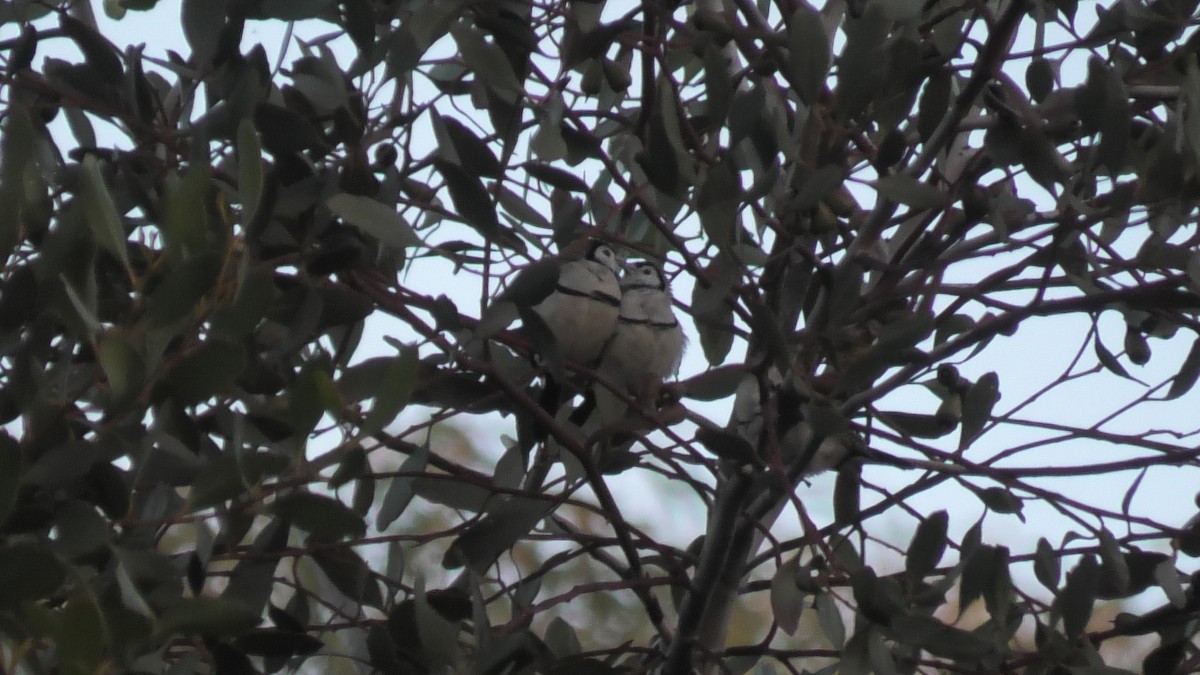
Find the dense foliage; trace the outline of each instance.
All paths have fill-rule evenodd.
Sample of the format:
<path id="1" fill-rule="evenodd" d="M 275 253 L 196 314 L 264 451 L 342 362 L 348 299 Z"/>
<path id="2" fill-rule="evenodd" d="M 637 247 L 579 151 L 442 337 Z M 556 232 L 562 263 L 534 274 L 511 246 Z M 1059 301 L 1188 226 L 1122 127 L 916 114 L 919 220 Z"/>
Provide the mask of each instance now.
<path id="1" fill-rule="evenodd" d="M 1200 373 L 1200 232 L 1200 51 L 1194 0 L 1127 0 L 1080 8 L 1075 0 L 925 0 L 548 2 L 449 0 L 105 0 L 99 22 L 86 0 L 0 3 L 2 131 L 0 178 L 0 625 L 3 672 L 272 672 L 287 669 L 358 672 L 880 672 L 1172 673 L 1198 669 L 1200 523 L 1188 493 L 1196 483 L 1195 429 L 1192 387 Z M 613 423 L 582 428 L 538 405 L 539 370 L 570 371 L 526 310 L 554 280 L 549 257 L 578 255 L 588 236 L 664 263 L 695 344 L 686 370 L 649 407 L 596 387 L 627 410 Z M 105 28 L 145 13 L 182 26 L 186 45 L 116 44 Z M 808 463 L 830 441 L 851 454 L 835 470 L 833 505 L 817 504 Z M 707 536 L 682 546 L 665 536 L 683 509 L 706 511 Z M 662 499 L 661 521 L 640 527 L 627 515 L 634 502 Z M 725 420 L 737 392 L 756 422 Z M 802 451 L 786 453 L 783 430 L 803 429 Z M 1101 608 L 1134 595 L 1142 599 L 1115 619 Z M 393 340 L 363 339 L 386 316 Z M 487 429 L 477 448 L 458 432 Z"/>

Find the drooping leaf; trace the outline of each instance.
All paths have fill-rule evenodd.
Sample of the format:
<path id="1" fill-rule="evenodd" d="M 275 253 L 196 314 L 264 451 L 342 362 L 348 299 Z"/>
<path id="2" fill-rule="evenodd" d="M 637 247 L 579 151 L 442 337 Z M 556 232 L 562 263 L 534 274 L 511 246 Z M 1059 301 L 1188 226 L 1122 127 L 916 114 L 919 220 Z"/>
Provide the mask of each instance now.
<path id="1" fill-rule="evenodd" d="M 265 149 L 278 157 L 313 149 L 325 148 L 327 144 L 321 131 L 302 115 L 292 109 L 270 103 L 258 103 L 254 109 L 253 117 L 254 125 Z"/>
<path id="2" fill-rule="evenodd" d="M 414 592 L 414 615 L 418 637 L 425 653 L 431 658 L 432 663 L 445 665 L 454 663 L 459 660 L 462 649 L 458 640 L 458 627 L 434 608 L 432 600 L 425 590 L 423 580 L 418 579 Z"/>
<path id="3" fill-rule="evenodd" d="M 450 27 L 450 32 L 459 48 L 459 53 L 467 65 L 488 88 L 510 102 L 515 102 L 523 93 L 523 88 L 511 64 L 500 49 L 495 45 L 488 43 L 474 27 L 466 23 L 457 23 Z"/>
<path id="4" fill-rule="evenodd" d="M 1026 69 L 1025 77 L 1026 85 L 1034 102 L 1042 103 L 1054 88 L 1056 78 L 1054 68 L 1046 58 L 1033 58 Z"/>
<path id="5" fill-rule="evenodd" d="M 308 634 L 276 629 L 254 629 L 236 638 L 235 643 L 239 649 L 249 655 L 271 658 L 288 658 L 299 655 L 304 656 L 312 654 L 324 647 L 324 643 L 319 639 Z"/>
<path id="6" fill-rule="evenodd" d="M 362 478 L 370 472 L 369 460 L 365 449 L 360 445 L 355 445 L 345 452 L 334 473 L 329 479 L 328 484 L 331 489 L 337 489 L 351 482 Z"/>
<path id="7" fill-rule="evenodd" d="M 968 554 L 963 552 L 963 568 L 959 590 L 959 602 L 958 606 L 960 615 L 968 609 L 973 602 L 982 597 L 991 584 L 991 580 L 998 572 L 995 567 L 996 557 L 995 553 L 996 547 L 985 545 L 978 545 Z"/>
<path id="8" fill-rule="evenodd" d="M 1100 363 L 1109 371 L 1121 377 L 1137 380 L 1132 377 L 1120 362 L 1105 346 L 1101 340 L 1098 333 L 1094 339 L 1094 349 Z"/>
<path id="9" fill-rule="evenodd" d="M 390 424 L 407 405 L 417 384 L 419 369 L 419 355 L 416 347 L 406 347 L 395 357 L 389 361 L 384 371 L 380 374 L 372 408 L 363 424 L 361 431 L 362 435 L 370 435 Z"/>
<path id="10" fill-rule="evenodd" d="M 241 345 L 214 340 L 208 340 L 189 353 L 170 370 L 164 384 L 172 397 L 181 405 L 192 405 L 203 401 L 227 391 L 246 366 L 246 355 Z"/>
<path id="11" fill-rule="evenodd" d="M 221 597 L 239 602 L 252 612 L 260 613 L 268 604 L 276 579 L 275 574 L 280 562 L 281 555 L 287 545 L 290 529 L 281 519 L 272 519 L 256 537 L 244 556 L 229 573 L 228 582 Z"/>
<path id="12" fill-rule="evenodd" d="M 553 508 L 553 502 L 513 497 L 492 508 L 480 521 L 463 531 L 454 541 L 447 552 L 444 563 L 448 567 L 468 565 L 477 572 L 483 573 L 501 555 L 531 531 Z"/>
<path id="13" fill-rule="evenodd" d="M 221 271 L 223 262 L 216 252 L 203 251 L 182 260 L 173 266 L 158 285 L 151 292 L 148 297 L 146 318 L 153 326 L 168 326 L 191 315 L 204 296 L 210 292 Z"/>
<path id="14" fill-rule="evenodd" d="M 1101 528 L 1099 535 L 1101 572 L 1097 586 L 1098 596 L 1100 588 L 1108 589 L 1107 595 L 1121 596 L 1129 590 L 1131 582 L 1130 570 L 1115 538 L 1106 528 Z"/>
<path id="15" fill-rule="evenodd" d="M 64 34 L 72 40 L 83 54 L 92 71 L 107 84 L 114 85 L 122 81 L 124 69 L 119 50 L 92 26 L 64 12 L 59 14 L 60 26 Z"/>
<path id="16" fill-rule="evenodd" d="M 362 557 L 354 549 L 347 547 L 316 547 L 311 550 L 312 558 L 337 589 L 347 597 L 366 606 L 382 608 L 383 599 L 373 572 Z"/>
<path id="17" fill-rule="evenodd" d="M 222 455 L 209 461 L 195 481 L 188 496 L 188 507 L 193 510 L 203 509 L 236 497 L 243 493 L 248 487 L 256 484 L 268 476 L 275 475 L 285 470 L 289 464 L 287 457 L 265 452 L 255 452 L 236 457 L 231 453 Z"/>
<path id="18" fill-rule="evenodd" d="M 235 637 L 251 630 L 261 622 L 261 617 L 237 601 L 208 597 L 194 597 L 181 599 L 160 614 L 158 624 L 158 632 L 162 635 L 185 634 L 196 634 L 217 637 Z"/>
<path id="19" fill-rule="evenodd" d="M 947 544 L 946 538 L 949 521 L 948 513 L 943 509 L 932 514 L 920 523 L 911 540 L 905 558 L 906 574 L 911 581 L 919 581 L 934 571 L 944 552 Z"/>
<path id="20" fill-rule="evenodd" d="M 882 4 L 868 3 L 862 15 L 845 21 L 846 44 L 837 60 L 838 68 L 838 86 L 836 92 L 837 112 L 840 119 L 856 119 L 864 110 L 880 89 L 887 71 L 887 50 L 883 48 L 891 22 Z"/>
<path id="21" fill-rule="evenodd" d="M 1197 338 L 1193 343 L 1178 373 L 1173 380 L 1165 398 L 1169 400 L 1177 398 L 1188 392 L 1200 377 L 1200 338 Z"/>
<path id="22" fill-rule="evenodd" d="M 711 242 L 719 246 L 730 246 L 733 242 L 733 236 L 737 229 L 737 216 L 740 206 L 741 187 L 736 170 L 726 161 L 711 167 L 697 191 L 696 207 L 705 233 Z"/>
<path id="23" fill-rule="evenodd" d="M 394 209 L 366 196 L 343 193 L 330 197 L 325 204 L 343 220 L 385 245 L 398 249 L 421 245 L 421 240 L 408 222 Z"/>
<path id="24" fill-rule="evenodd" d="M 497 190 L 497 198 L 500 205 L 508 214 L 519 221 L 531 226 L 543 229 L 551 229 L 551 224 L 547 218 L 527 201 L 523 199 L 503 185 L 498 185 Z"/>
<path id="25" fill-rule="evenodd" d="M 816 595 L 815 606 L 819 625 L 827 640 L 837 649 L 843 648 L 846 643 L 846 628 L 836 599 L 832 594 L 823 592 Z"/>
<path id="26" fill-rule="evenodd" d="M 952 432 L 956 426 L 954 422 L 938 415 L 934 415 L 894 411 L 881 412 L 881 418 L 884 422 L 906 435 L 916 438 L 939 438 Z"/>
<path id="27" fill-rule="evenodd" d="M 85 441 L 67 441 L 47 450 L 30 465 L 23 477 L 23 482 L 27 485 L 39 486 L 51 489 L 62 489 L 83 478 L 96 462 L 101 460 L 100 449 L 96 443 Z"/>
<path id="28" fill-rule="evenodd" d="M 1016 514 L 1023 519 L 1023 501 L 1007 489 L 1000 487 L 988 487 L 976 491 L 977 495 L 989 510 L 1002 514 Z"/>
<path id="29" fill-rule="evenodd" d="M 494 178 L 500 178 L 504 169 L 488 144 L 478 137 L 464 124 L 455 118 L 442 116 L 435 111 L 431 117 L 439 142 L 443 147 L 442 153 L 453 151 L 453 155 L 444 155 L 448 161 L 456 160 L 457 165 L 473 176 L 478 177 L 484 176 Z"/>
<path id="30" fill-rule="evenodd" d="M 881 195 L 893 201 L 919 209 L 935 209 L 943 207 L 946 202 L 946 196 L 936 187 L 917 180 L 905 174 L 895 174 L 878 179 L 876 186 Z"/>
<path id="31" fill-rule="evenodd" d="M 799 621 L 803 608 L 804 593 L 800 589 L 796 582 L 796 575 L 799 569 L 799 558 L 794 556 L 778 567 L 775 574 L 772 578 L 770 590 L 770 600 L 774 619 L 779 628 L 789 635 L 794 635 L 799 625 Z"/>
<path id="32" fill-rule="evenodd" d="M 988 372 L 979 378 L 967 391 L 963 400 L 963 411 L 959 446 L 960 450 L 967 448 L 981 434 L 984 427 L 990 419 L 994 404 L 1000 400 L 999 379 L 995 372 Z"/>
<path id="33" fill-rule="evenodd" d="M 205 254 L 217 258 L 216 251 L 210 251 L 208 209 L 212 170 L 207 164 L 192 164 L 168 193 L 165 203 L 165 213 L 161 226 L 168 250 L 177 258 L 181 259 L 194 254 Z"/>
<path id="34" fill-rule="evenodd" d="M 0 522 L 4 522 L 9 516 L 17 502 L 18 492 L 22 476 L 23 462 L 21 449 L 13 438 L 6 433 L 0 433 Z"/>
<path id="35" fill-rule="evenodd" d="M 100 343 L 98 358 L 107 379 L 115 405 L 124 405 L 141 391 L 145 380 L 145 369 L 143 359 L 135 348 L 128 341 L 126 336 L 115 331 L 104 336 Z"/>
<path id="36" fill-rule="evenodd" d="M 278 515 L 286 518 L 295 526 L 322 540 L 336 540 L 348 537 L 360 537 L 365 533 L 366 525 L 358 514 L 337 499 L 304 491 L 295 491 L 279 498 L 272 504 L 272 511 Z"/>
<path id="37" fill-rule="evenodd" d="M 710 369 L 677 383 L 676 386 L 681 396 L 699 401 L 713 401 L 725 398 L 735 393 L 748 372 L 747 367 L 743 365 L 727 365 Z"/>
<path id="38" fill-rule="evenodd" d="M 110 639 L 108 622 L 95 596 L 87 586 L 79 585 L 72 593 L 61 613 L 57 641 L 60 662 L 78 668 L 80 672 L 94 672 L 99 669 Z"/>
<path id="39" fill-rule="evenodd" d="M 262 197 L 264 186 L 264 179 L 262 161 L 262 149 L 251 118 L 245 118 L 239 124 L 237 134 L 237 153 L 239 172 L 238 185 L 242 206 L 242 225 L 247 227 L 254 222 Z"/>
<path id="40" fill-rule="evenodd" d="M 1075 640 L 1081 635 L 1091 620 L 1100 570 L 1095 558 L 1090 554 L 1085 554 L 1081 558 L 1077 566 L 1068 573 L 1065 585 L 1057 598 L 1056 607 L 1062 617 L 1064 632 L 1068 639 Z"/>
<path id="41" fill-rule="evenodd" d="M 707 114 L 712 125 L 722 125 L 725 121 L 731 106 L 735 90 L 733 80 L 729 71 L 729 59 L 723 51 L 714 45 L 710 44 L 705 46 L 704 59 L 704 81 L 706 94 Z"/>
<path id="42" fill-rule="evenodd" d="M 1038 539 L 1034 559 L 1034 570 L 1036 578 L 1048 589 L 1057 592 L 1060 574 L 1060 558 L 1047 540 L 1043 537 Z"/>
<path id="43" fill-rule="evenodd" d="M 427 465 L 429 451 L 427 447 L 423 446 L 406 458 L 399 468 L 400 475 L 396 476 L 392 479 L 376 517 L 375 527 L 378 531 L 382 532 L 403 513 L 415 494 L 416 474 L 423 473 Z"/>
<path id="44" fill-rule="evenodd" d="M 87 154 L 81 163 L 82 195 L 86 218 L 96 242 L 117 259 L 131 276 L 133 275 L 127 248 L 127 236 L 123 223 L 103 178 L 95 155 Z"/>
<path id="45" fill-rule="evenodd" d="M 3 136 L 0 142 L 0 212 L 12 214 L 19 212 L 24 198 L 24 175 L 33 157 L 35 133 L 29 111 L 24 106 L 9 106 L 7 117 L 4 121 Z M 9 218 L 0 219 L 0 253 L 6 258 L 21 234 L 19 218 Z"/>
<path id="46" fill-rule="evenodd" d="M 15 608 L 27 601 L 39 600 L 48 596 L 58 590 L 66 578 L 65 570 L 52 551 L 42 545 L 31 542 L 11 544 L 0 549 L 0 607 Z"/>
<path id="47" fill-rule="evenodd" d="M 720 459 L 741 464 L 754 464 L 759 459 L 755 447 L 740 434 L 733 430 L 702 426 L 696 429 L 695 439 L 707 450 Z"/>
<path id="48" fill-rule="evenodd" d="M 899 642 L 925 650 L 934 655 L 966 662 L 977 661 L 997 651 L 997 646 L 984 636 L 945 624 L 936 618 L 919 615 L 909 615 L 892 623 L 891 631 Z"/>
<path id="49" fill-rule="evenodd" d="M 436 161 L 435 166 L 445 179 L 447 188 L 457 211 L 467 223 L 487 239 L 495 241 L 503 239 L 500 223 L 497 216 L 494 203 L 481 181 L 457 166 L 443 161 Z"/>
<path id="50" fill-rule="evenodd" d="M 574 192 L 587 193 L 590 189 L 586 182 L 574 174 L 547 164 L 530 161 L 523 164 L 522 168 L 534 178 L 553 187 Z"/>
<path id="51" fill-rule="evenodd" d="M 830 45 L 823 21 L 819 13 L 812 8 L 801 4 L 793 14 L 788 25 L 788 63 L 800 100 L 810 106 L 815 104 L 828 75 L 830 63 Z"/>

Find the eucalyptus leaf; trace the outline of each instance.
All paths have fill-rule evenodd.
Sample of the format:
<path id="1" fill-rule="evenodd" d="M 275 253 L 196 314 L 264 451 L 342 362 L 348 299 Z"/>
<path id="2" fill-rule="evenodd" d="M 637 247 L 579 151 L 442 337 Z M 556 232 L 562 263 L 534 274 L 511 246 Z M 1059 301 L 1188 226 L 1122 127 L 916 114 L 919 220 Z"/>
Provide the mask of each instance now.
<path id="1" fill-rule="evenodd" d="M 384 244 L 399 249 L 421 245 L 421 241 L 412 227 L 396 210 L 377 201 L 364 196 L 342 193 L 330 197 L 325 204 L 336 214 L 350 224 Z"/>

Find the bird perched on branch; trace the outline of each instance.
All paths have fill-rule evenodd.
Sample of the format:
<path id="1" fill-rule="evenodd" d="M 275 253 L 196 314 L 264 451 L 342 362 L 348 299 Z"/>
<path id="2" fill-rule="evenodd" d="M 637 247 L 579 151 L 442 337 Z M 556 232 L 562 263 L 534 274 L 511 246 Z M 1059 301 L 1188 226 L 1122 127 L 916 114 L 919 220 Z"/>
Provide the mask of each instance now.
<path id="1" fill-rule="evenodd" d="M 622 295 L 615 331 L 604 352 L 599 369 L 600 374 L 614 384 L 624 387 L 628 393 L 643 404 L 652 402 L 663 379 L 676 374 L 686 346 L 686 339 L 672 308 L 672 296 L 660 266 L 649 260 L 625 265 L 620 283 Z"/>
<path id="2" fill-rule="evenodd" d="M 558 353 L 565 361 L 580 365 L 594 365 L 616 327 L 621 301 L 621 288 L 617 278 L 619 264 L 615 251 L 607 244 L 593 239 L 583 259 L 567 262 L 561 266 L 553 292 L 533 308 L 543 321 L 553 336 Z"/>
<path id="3" fill-rule="evenodd" d="M 610 425 L 622 419 L 626 411 L 627 396 L 643 407 L 655 405 L 663 380 L 677 372 L 686 344 L 686 339 L 672 308 L 672 298 L 667 281 L 660 267 L 652 261 L 638 261 L 624 265 L 620 283 L 622 295 L 619 314 L 613 334 L 604 349 L 597 372 L 602 380 L 616 389 L 616 394 L 599 383 L 593 384 L 583 403 L 571 416 L 570 421 L 582 427 L 598 408 L 600 414 L 595 418 L 605 425 Z"/>
<path id="4" fill-rule="evenodd" d="M 621 295 L 617 274 L 620 265 L 613 247 L 601 241 L 590 240 L 582 257 L 564 260 L 558 257 L 547 257 L 522 269 L 484 311 L 468 349 L 497 334 L 519 317 L 524 325 L 524 332 L 534 347 L 538 363 L 546 372 L 546 383 L 538 402 L 552 417 L 564 401 L 563 386 L 568 377 L 565 364 L 594 367 L 616 327 Z M 544 426 L 534 435 L 545 438 Z"/>

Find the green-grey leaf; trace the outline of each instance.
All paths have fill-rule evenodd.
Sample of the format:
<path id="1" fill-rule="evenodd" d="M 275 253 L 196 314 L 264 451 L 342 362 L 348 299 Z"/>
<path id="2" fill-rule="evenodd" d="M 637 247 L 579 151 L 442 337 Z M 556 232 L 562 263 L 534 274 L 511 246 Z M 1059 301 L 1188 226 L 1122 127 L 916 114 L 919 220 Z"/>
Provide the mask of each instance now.
<path id="1" fill-rule="evenodd" d="M 242 227 L 248 227 L 254 220 L 260 202 L 263 188 L 262 150 L 252 118 L 246 117 L 239 124 L 237 134 L 237 153 L 239 173 L 238 187 L 242 206 Z"/>
<path id="2" fill-rule="evenodd" d="M 213 251 L 201 251 L 196 254 L 176 262 L 166 269 L 164 279 L 156 286 L 147 299 L 147 318 L 152 326 L 168 326 L 191 315 L 202 298 L 210 291 L 222 269 L 223 261 L 219 252 Z"/>
<path id="3" fill-rule="evenodd" d="M 515 103 L 523 92 L 521 84 L 509 61 L 498 46 L 488 43 L 480 33 L 469 23 L 459 22 L 450 27 L 450 32 L 459 48 L 459 53 L 468 66 L 480 79 L 485 86 L 499 94 L 510 103 Z"/>
<path id="4" fill-rule="evenodd" d="M 290 463 L 286 457 L 264 452 L 256 452 L 237 457 L 230 454 L 224 454 L 209 461 L 194 482 L 188 497 L 188 508 L 192 511 L 203 509 L 236 497 L 245 492 L 248 486 L 256 484 L 268 475 L 275 475 L 285 470 Z"/>
<path id="5" fill-rule="evenodd" d="M 704 231 L 711 242 L 719 246 L 727 246 L 733 243 L 733 235 L 736 229 L 738 212 L 740 205 L 741 188 L 736 171 L 728 162 L 722 162 L 712 167 L 697 191 L 696 206 Z"/>
<path id="6" fill-rule="evenodd" d="M 947 544 L 948 514 L 945 510 L 939 510 L 922 521 L 914 534 L 907 551 L 905 561 L 907 577 L 913 581 L 919 581 L 935 570 L 944 553 Z"/>
<path id="7" fill-rule="evenodd" d="M 465 125 L 457 119 L 441 116 L 435 109 L 431 117 L 433 126 L 443 157 L 456 163 L 473 176 L 485 176 L 493 178 L 500 178 L 503 172 L 503 168 L 496 156 L 486 142 L 479 138 Z"/>
<path id="8" fill-rule="evenodd" d="M 446 185 L 455 208 L 464 220 L 488 240 L 499 240 L 503 234 L 496 212 L 495 205 L 480 179 L 454 164 L 439 160 L 434 162 L 436 167 L 446 180 Z"/>
<path id="9" fill-rule="evenodd" d="M 1165 399 L 1169 400 L 1177 398 L 1188 392 L 1195 384 L 1200 374 L 1200 336 L 1193 343 L 1178 373 L 1173 380 Z"/>
<path id="10" fill-rule="evenodd" d="M 439 671 L 450 671 L 447 667 L 459 661 L 462 649 L 458 639 L 458 626 L 442 617 L 429 603 L 425 590 L 423 579 L 418 578 L 414 595 L 415 620 L 419 639 L 425 654 L 433 658 L 436 664 L 444 667 L 434 669 Z"/>
<path id="11" fill-rule="evenodd" d="M 375 529 L 382 532 L 403 513 L 415 494 L 416 475 L 424 472 L 427 465 L 429 453 L 428 447 L 423 446 L 405 459 L 399 468 L 400 475 L 396 476 L 392 479 L 376 517 Z"/>
<path id="12" fill-rule="evenodd" d="M 163 636 L 178 634 L 196 634 L 214 637 L 235 637 L 245 633 L 257 626 L 261 621 L 261 616 L 237 601 L 208 597 L 181 598 L 160 614 L 158 624 L 158 633 Z"/>
<path id="13" fill-rule="evenodd" d="M 968 390 L 964 396 L 959 449 L 966 449 L 980 435 L 986 423 L 990 420 L 993 407 L 1000 400 L 999 381 L 996 372 L 988 372 L 979 378 Z"/>
<path id="14" fill-rule="evenodd" d="M 8 517 L 16 503 L 22 475 L 22 451 L 14 439 L 6 433 L 0 433 L 0 523 Z"/>
<path id="15" fill-rule="evenodd" d="M 885 411 L 880 413 L 881 419 L 887 424 L 903 434 L 916 438 L 939 438 L 952 432 L 956 426 L 953 421 L 937 415 L 904 412 L 898 411 Z"/>
<path id="16" fill-rule="evenodd" d="M 348 223 L 387 246 L 399 249 L 420 245 L 421 241 L 411 226 L 395 209 L 365 196 L 342 193 L 330 197 L 325 204 L 336 214 Z"/>
<path id="17" fill-rule="evenodd" d="M 62 565 L 49 549 L 42 545 L 29 542 L 14 544 L 0 548 L 0 607 L 14 608 L 26 601 L 44 598 L 58 590 L 65 579 L 65 572 Z"/>
<path id="18" fill-rule="evenodd" d="M 409 402 L 417 381 L 419 362 L 417 347 L 405 347 L 398 355 L 389 361 L 379 380 L 372 407 L 360 431 L 361 435 L 370 435 L 382 429 L 393 421 Z"/>
<path id="19" fill-rule="evenodd" d="M 1094 336 L 1094 349 L 1098 359 L 1105 368 L 1116 375 L 1129 379 L 1137 379 L 1132 377 L 1116 357 L 1104 345 L 1098 333 Z"/>
<path id="20" fill-rule="evenodd" d="M 530 532 L 553 508 L 554 502 L 513 497 L 493 508 L 479 521 L 465 530 L 451 545 L 446 555 L 446 565 L 465 564 L 481 574 L 487 570 L 497 558 Z"/>
<path id="21" fill-rule="evenodd" d="M 1130 570 L 1115 538 L 1106 528 L 1102 528 L 1099 534 L 1101 568 L 1104 577 L 1103 581 L 1114 591 L 1114 595 L 1121 596 L 1130 587 Z"/>
<path id="22" fill-rule="evenodd" d="M 125 336 L 119 333 L 113 332 L 105 335 L 100 342 L 98 359 L 107 379 L 113 399 L 119 404 L 129 401 L 142 389 L 145 377 L 144 363 L 136 349 L 130 344 Z"/>
<path id="23" fill-rule="evenodd" d="M 23 177 L 33 157 L 34 142 L 38 135 L 34 129 L 28 111 L 23 105 L 8 106 L 0 147 L 0 213 L 15 214 L 21 208 L 24 192 Z M 0 253 L 6 258 L 20 236 L 21 218 L 6 217 L 0 220 Z"/>
<path id="24" fill-rule="evenodd" d="M 161 226 L 168 249 L 177 257 L 209 251 L 208 240 L 209 233 L 207 200 L 211 186 L 212 169 L 206 164 L 193 164 L 172 186 L 165 199 L 164 214 Z"/>
<path id="25" fill-rule="evenodd" d="M 801 4 L 794 13 L 789 24 L 789 52 L 788 64 L 801 101 L 810 106 L 815 104 L 827 77 L 830 65 L 830 46 L 828 37 L 820 14 L 809 6 Z"/>
<path id="26" fill-rule="evenodd" d="M 1099 567 L 1094 557 L 1090 554 L 1085 554 L 1074 569 L 1068 573 L 1064 588 L 1058 597 L 1057 608 L 1062 616 L 1064 632 L 1068 639 L 1074 640 L 1081 636 L 1091 619 L 1097 585 L 1099 580 Z"/>
<path id="27" fill-rule="evenodd" d="M 845 645 L 846 637 L 844 622 L 836 600 L 832 594 L 823 592 L 817 595 L 815 602 L 819 626 L 825 636 L 836 649 L 840 649 Z"/>
<path id="28" fill-rule="evenodd" d="M 300 491 L 291 493 L 277 499 L 271 507 L 273 512 L 290 520 L 293 525 L 323 540 L 334 540 L 350 537 L 361 537 L 365 532 L 366 527 L 361 517 L 342 502 L 334 498 L 307 492 Z"/>
<path id="29" fill-rule="evenodd" d="M 379 608 L 383 606 L 382 596 L 371 569 L 354 549 L 347 547 L 330 548 L 320 547 L 312 550 L 312 558 L 338 590 L 350 598 L 364 605 Z"/>
<path id="30" fill-rule="evenodd" d="M 905 174 L 896 174 L 880 178 L 877 182 L 876 186 L 880 194 L 893 201 L 920 209 L 935 209 L 943 207 L 947 202 L 947 198 L 945 194 L 935 187 Z"/>
<path id="31" fill-rule="evenodd" d="M 166 376 L 165 387 L 180 405 L 192 405 L 226 392 L 246 366 L 247 360 L 243 347 L 239 344 L 225 342 L 218 340 L 207 340 L 184 357 Z"/>
<path id="32" fill-rule="evenodd" d="M 1031 60 L 1026 69 L 1025 78 L 1027 87 L 1034 101 L 1040 103 L 1052 92 L 1055 82 L 1054 68 L 1049 61 L 1044 58 L 1039 57 Z"/>
<path id="33" fill-rule="evenodd" d="M 61 613 L 56 645 L 58 649 L 57 657 L 60 663 L 73 665 L 80 672 L 95 672 L 99 670 L 109 638 L 108 625 L 94 595 L 89 587 L 81 584 L 71 595 Z"/>
<path id="34" fill-rule="evenodd" d="M 510 215 L 525 224 L 547 230 L 551 228 L 549 220 L 529 203 L 528 200 L 522 198 L 503 185 L 497 185 L 497 199 L 501 207 Z"/>
<path id="35" fill-rule="evenodd" d="M 94 238 L 99 245 L 119 260 L 132 279 L 133 274 L 128 255 L 126 235 L 122 221 L 102 176 L 95 156 L 89 153 L 84 158 L 81 164 L 82 195 L 86 218 Z"/>
<path id="36" fill-rule="evenodd" d="M 998 487 L 988 487 L 975 492 L 988 509 L 998 514 L 1013 514 L 1022 515 L 1023 501 L 1004 488 Z"/>
<path id="37" fill-rule="evenodd" d="M 1057 591 L 1060 572 L 1060 560 L 1055 550 L 1045 538 L 1041 537 L 1038 541 L 1035 552 L 1034 561 L 1034 570 L 1036 578 L 1048 589 L 1052 591 Z"/>
<path id="38" fill-rule="evenodd" d="M 794 556 L 778 567 L 772 579 L 770 589 L 770 601 L 775 621 L 779 628 L 789 635 L 794 635 L 799 625 L 799 621 L 804 605 L 804 594 L 797 585 L 796 576 L 799 569 L 799 558 Z"/>

